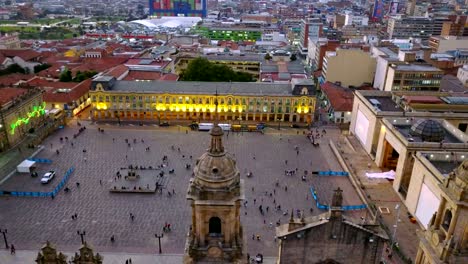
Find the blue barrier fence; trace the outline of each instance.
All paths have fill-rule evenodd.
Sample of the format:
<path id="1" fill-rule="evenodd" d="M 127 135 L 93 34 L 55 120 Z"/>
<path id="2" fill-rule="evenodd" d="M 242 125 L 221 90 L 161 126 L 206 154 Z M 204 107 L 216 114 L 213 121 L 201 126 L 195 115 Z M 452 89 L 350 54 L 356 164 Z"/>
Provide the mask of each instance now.
<path id="1" fill-rule="evenodd" d="M 319 203 L 319 201 L 316 190 L 312 187 L 310 187 L 310 190 L 313 198 L 316 203 L 316 205 L 318 209 L 327 210 L 330 208 L 328 205 L 326 205 Z M 352 205 L 342 206 L 342 210 L 346 211 L 353 210 L 360 210 L 365 209 L 368 207 L 364 204 L 360 204 L 362 205 Z"/>
<path id="2" fill-rule="evenodd" d="M 0 195 L 6 195 L 8 194 L 15 197 L 50 197 L 54 196 L 55 197 L 62 187 L 65 185 L 69 178 L 72 173 L 73 173 L 74 169 L 72 166 L 65 174 L 61 181 L 59 183 L 54 189 L 53 191 L 49 192 L 31 192 L 11 191 L 0 191 Z"/>
<path id="3" fill-rule="evenodd" d="M 314 174 L 321 176 L 349 176 L 349 174 L 348 172 L 338 171 L 315 171 L 311 173 Z"/>
<path id="4" fill-rule="evenodd" d="M 52 163 L 52 160 L 48 159 L 34 158 L 29 158 L 26 160 L 33 161 L 39 163 L 45 163 L 49 164 Z"/>

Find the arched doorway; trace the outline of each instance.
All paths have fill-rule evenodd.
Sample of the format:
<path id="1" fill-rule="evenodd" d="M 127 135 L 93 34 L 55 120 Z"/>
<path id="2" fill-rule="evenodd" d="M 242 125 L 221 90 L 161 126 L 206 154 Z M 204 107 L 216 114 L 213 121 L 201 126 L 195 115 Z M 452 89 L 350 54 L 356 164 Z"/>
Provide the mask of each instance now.
<path id="1" fill-rule="evenodd" d="M 443 223 L 442 221 L 442 226 L 447 232 L 449 228 L 451 223 L 452 218 L 452 214 L 450 210 L 447 209 L 445 213 Z"/>
<path id="2" fill-rule="evenodd" d="M 209 221 L 209 234 L 212 235 L 220 235 L 221 233 L 221 219 L 217 217 L 211 217 Z"/>

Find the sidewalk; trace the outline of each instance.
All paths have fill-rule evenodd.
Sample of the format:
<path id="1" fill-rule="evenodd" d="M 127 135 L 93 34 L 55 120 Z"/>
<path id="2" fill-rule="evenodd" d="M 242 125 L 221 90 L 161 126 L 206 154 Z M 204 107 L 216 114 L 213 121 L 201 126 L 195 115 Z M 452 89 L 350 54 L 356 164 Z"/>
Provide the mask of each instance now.
<path id="1" fill-rule="evenodd" d="M 99 252 L 104 258 L 103 264 L 125 264 L 125 261 L 131 258 L 132 260 L 132 264 L 183 264 L 183 255 L 179 254 L 141 254 L 123 253 Z M 35 260 L 39 251 L 23 250 L 17 250 L 15 255 L 11 255 L 9 251 L 4 249 L 0 251 L 0 264 L 20 264 L 35 263 Z M 276 258 L 266 257 L 264 259 L 264 264 L 272 264 L 276 263 Z M 66 261 L 70 261 L 72 256 L 74 256 L 75 252 L 61 252 L 68 257 Z"/>
<path id="2" fill-rule="evenodd" d="M 407 209 L 396 192 L 394 190 L 392 186 L 392 182 L 385 179 L 368 179 L 365 175 L 366 172 L 381 172 L 374 162 L 364 150 L 356 138 L 352 136 L 342 136 L 338 142 L 329 142 L 334 146 L 337 151 L 335 153 L 345 169 L 347 169 L 361 190 L 357 190 L 362 192 L 368 205 L 377 209 L 380 207 L 387 207 L 390 213 L 386 214 L 379 214 L 379 219 L 390 238 L 390 243 L 397 217 L 395 207 L 398 203 L 400 206 L 400 214 L 397 226 L 396 239 L 403 254 L 414 262 L 419 244 L 419 240 L 416 234 L 416 229 L 421 229 L 419 225 L 410 222 Z M 394 254 L 393 260 L 386 263 L 405 263 L 396 258 L 397 254 Z"/>

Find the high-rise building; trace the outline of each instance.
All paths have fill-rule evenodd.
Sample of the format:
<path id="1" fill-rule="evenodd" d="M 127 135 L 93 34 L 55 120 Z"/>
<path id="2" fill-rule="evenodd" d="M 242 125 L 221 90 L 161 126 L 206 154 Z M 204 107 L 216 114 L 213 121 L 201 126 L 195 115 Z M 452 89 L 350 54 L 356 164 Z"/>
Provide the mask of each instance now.
<path id="1" fill-rule="evenodd" d="M 442 26 L 444 22 L 449 20 L 445 18 L 438 18 L 416 17 L 408 17 L 396 16 L 392 17 L 388 20 L 387 34 L 388 33 L 390 39 L 397 38 L 402 38 L 402 39 L 411 37 L 415 38 L 419 38 L 422 40 L 427 40 L 431 36 L 435 35 L 436 36 L 440 35 L 442 30 Z"/>
<path id="2" fill-rule="evenodd" d="M 306 19 L 303 19 L 301 23 L 300 41 L 299 46 L 300 44 L 300 48 L 301 54 L 307 55 L 307 51 L 309 39 L 313 39 L 313 40 L 317 39 L 322 36 L 323 32 L 323 24 L 319 18 L 310 18 Z"/>
<path id="3" fill-rule="evenodd" d="M 389 11 L 389 15 L 391 15 L 392 16 L 397 14 L 398 13 L 399 3 L 397 0 L 393 0 L 390 4 Z"/>
<path id="4" fill-rule="evenodd" d="M 200 17 L 206 17 L 207 13 L 207 0 L 149 0 L 149 12 L 150 16 L 177 16 Z"/>
<path id="5" fill-rule="evenodd" d="M 379 21 L 383 18 L 384 12 L 384 5 L 382 0 L 375 0 L 372 15 L 372 17 L 371 17 L 373 21 Z"/>

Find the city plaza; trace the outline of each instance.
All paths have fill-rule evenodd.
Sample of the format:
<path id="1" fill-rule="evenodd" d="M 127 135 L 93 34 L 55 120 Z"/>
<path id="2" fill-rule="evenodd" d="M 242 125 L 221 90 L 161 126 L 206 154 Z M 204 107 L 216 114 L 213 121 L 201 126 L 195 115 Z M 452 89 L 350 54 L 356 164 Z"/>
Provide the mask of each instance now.
<path id="1" fill-rule="evenodd" d="M 14 175 L 0 186 L 1 190 L 34 191 L 49 191 L 54 188 L 69 168 L 75 168 L 66 185 L 71 190 L 65 193 L 63 189 L 53 198 L 0 197 L 0 210 L 9 213 L 0 215 L 1 226 L 8 229 L 8 242 L 14 244 L 18 250 L 38 250 L 47 241 L 54 243 L 59 251 L 76 251 L 82 242 L 77 232 L 85 233 L 84 240 L 100 252 L 158 253 L 158 242 L 154 235 L 164 235 L 161 240 L 162 254 L 183 254 L 186 238 L 190 225 L 191 214 L 186 194 L 192 172 L 185 164 L 194 164 L 197 158 L 207 150 L 211 136 L 206 132 L 189 131 L 187 127 L 179 126 L 161 127 L 151 124 L 140 126 L 126 123 L 119 127 L 116 123 L 93 123 L 82 121 L 81 126 L 86 126 L 86 131 L 73 138 L 80 127 L 75 122 L 53 134 L 42 143 L 43 149 L 36 157 L 54 160 L 51 164 L 40 164 L 37 169 L 39 176 L 52 169 L 57 171 L 56 179 L 47 185 L 40 185 L 38 178 L 32 178 L 28 174 Z M 246 245 L 246 251 L 252 255 L 259 253 L 272 257 L 278 255 L 274 228 L 278 222 L 287 224 L 292 209 L 296 217 L 298 210 L 308 216 L 324 212 L 316 207 L 309 188 L 313 186 L 322 204 L 329 204 L 334 190 L 338 187 L 344 190 L 344 205 L 363 204 L 347 177 L 311 175 L 311 171 L 342 170 L 328 145 L 329 140 L 338 140 L 339 130 L 329 129 L 319 141 L 321 147 L 314 147 L 300 129 L 280 129 L 266 128 L 265 134 L 254 132 L 225 132 L 223 139 L 226 151 L 233 155 L 245 184 L 246 202 L 242 203 L 241 217 Z M 161 164 L 163 156 L 168 156 L 168 166 L 164 168 L 163 191 L 149 194 L 137 193 L 117 193 L 108 191 L 116 184 L 116 172 L 121 168 L 130 165 L 155 167 Z M 366 210 L 347 212 L 355 218 L 366 217 Z M 299 171 L 294 176 L 285 176 L 285 170 L 295 170 Z M 258 208 L 261 204 L 266 211 L 265 216 L 261 215 Z M 169 223 L 172 231 L 164 232 L 163 227 Z M 308 173 L 305 182 L 300 179 L 306 169 Z M 252 172 L 253 177 L 246 177 L 247 172 Z M 276 205 L 281 205 L 281 210 L 275 210 Z M 73 214 L 77 215 L 76 220 L 71 219 Z M 116 239 L 112 243 L 111 235 Z M 134 214 L 134 221 L 129 217 Z M 68 141 L 59 139 L 67 137 Z M 175 172 L 169 174 L 171 168 Z"/>

